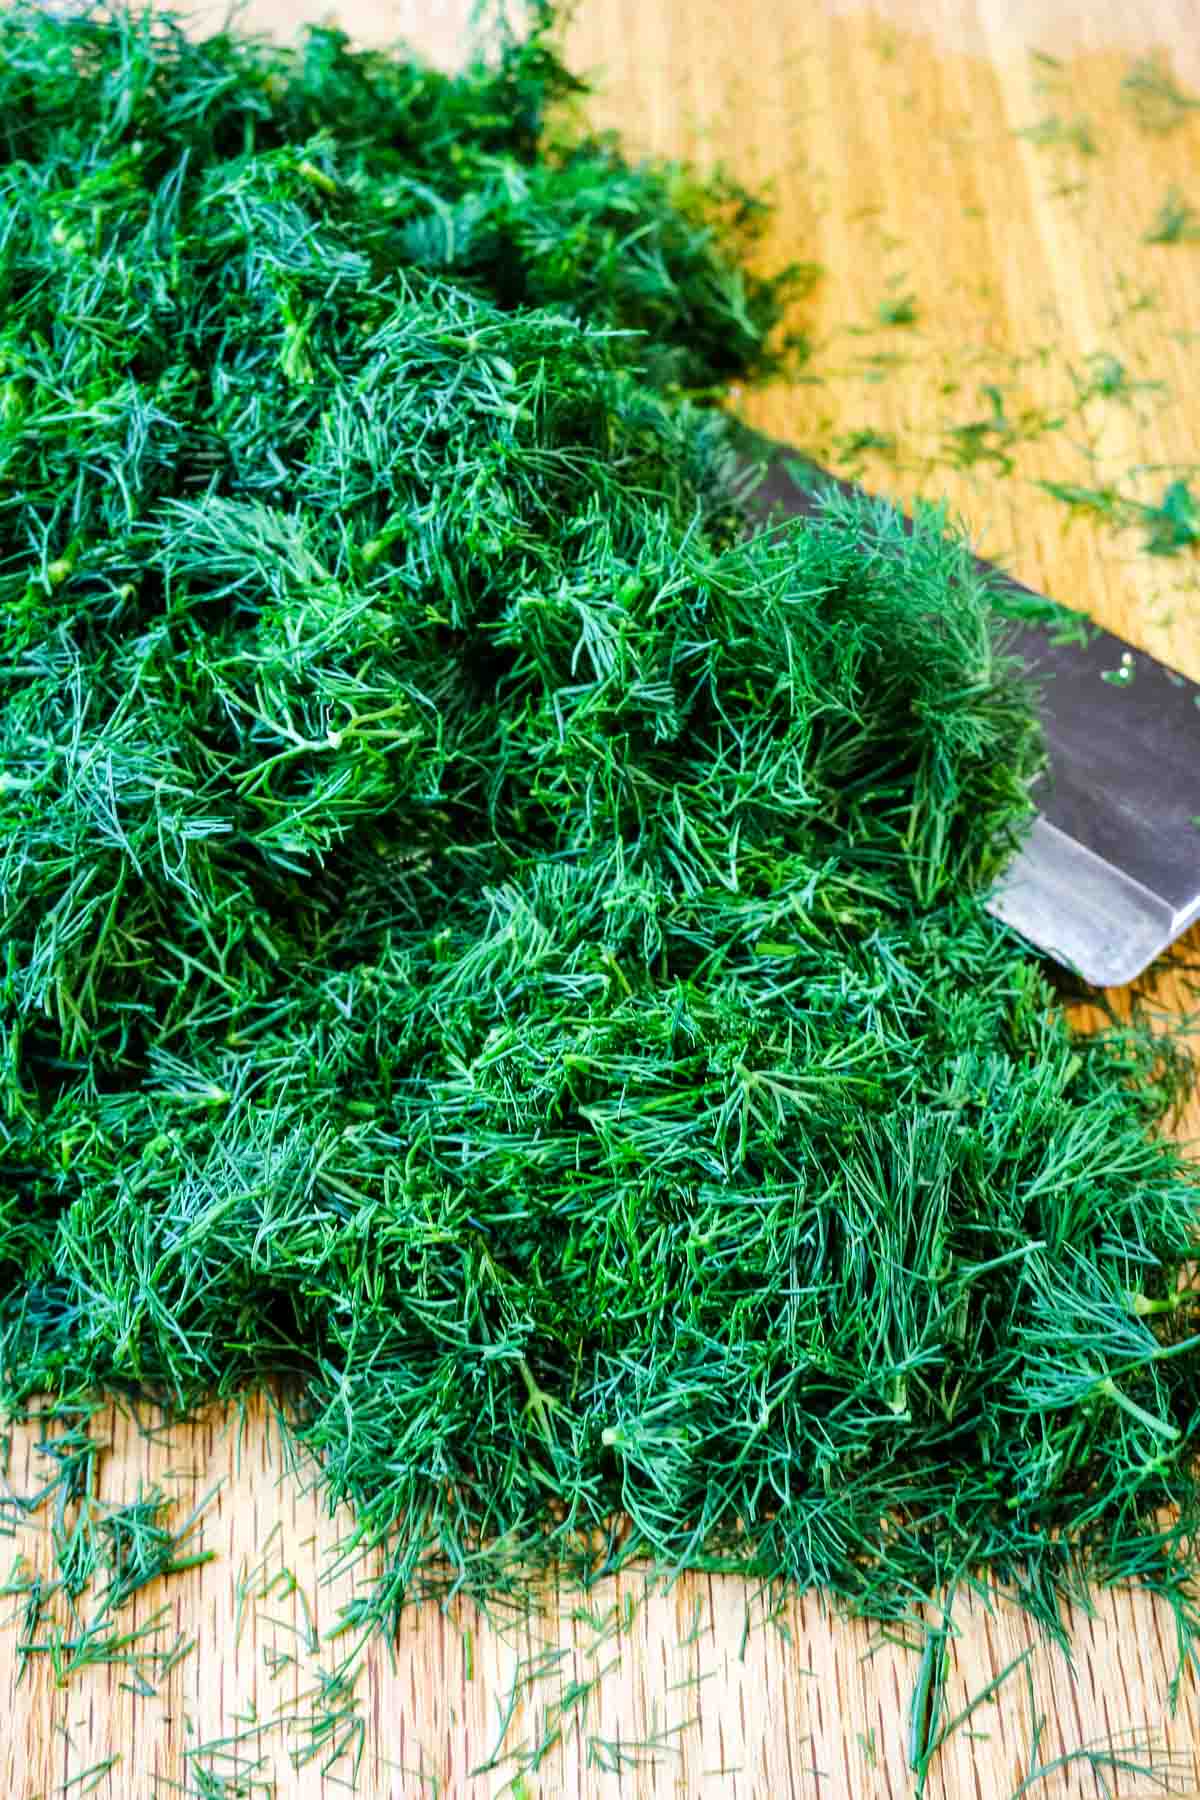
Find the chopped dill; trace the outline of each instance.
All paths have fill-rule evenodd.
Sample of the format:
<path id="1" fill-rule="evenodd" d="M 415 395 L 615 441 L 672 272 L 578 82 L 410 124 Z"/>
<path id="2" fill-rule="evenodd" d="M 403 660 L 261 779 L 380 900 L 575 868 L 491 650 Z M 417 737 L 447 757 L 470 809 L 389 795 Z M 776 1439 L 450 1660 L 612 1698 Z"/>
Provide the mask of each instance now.
<path id="1" fill-rule="evenodd" d="M 1155 1791 L 1184 1797 L 1191 1793 L 1195 1770 L 1195 1758 L 1192 1750 L 1174 1750 L 1160 1733 L 1144 1727 L 1102 1737 L 1032 1767 L 1011 1793 L 1010 1800 L 1020 1800 L 1048 1778 L 1079 1766 L 1089 1772 L 1102 1792 L 1113 1793 L 1104 1776 L 1130 1775 L 1149 1782 Z"/>
<path id="2" fill-rule="evenodd" d="M 1055 113 L 1032 125 L 1018 130 L 1015 135 L 1025 138 L 1037 147 L 1063 147 L 1071 149 L 1082 155 L 1091 156 L 1097 154 L 1098 146 L 1090 120 L 1082 115 L 1066 120 Z"/>
<path id="3" fill-rule="evenodd" d="M 835 454 L 844 465 L 859 462 L 868 451 L 884 457 L 894 456 L 897 448 L 897 440 L 893 434 L 879 431 L 868 427 L 842 434 L 834 440 Z"/>
<path id="4" fill-rule="evenodd" d="M 1164 245 L 1200 241 L 1200 215 L 1177 188 L 1171 188 L 1143 241 L 1149 244 Z"/>
<path id="5" fill-rule="evenodd" d="M 906 326 L 915 323 L 918 317 L 919 309 L 915 296 L 910 293 L 906 293 L 889 297 L 882 301 L 877 309 L 877 319 L 882 326 Z"/>
<path id="6" fill-rule="evenodd" d="M 1200 108 L 1200 97 L 1187 92 L 1178 83 L 1160 52 L 1135 61 L 1122 79 L 1121 96 L 1142 129 L 1154 133 L 1168 133 L 1184 123 L 1189 114 Z"/>
<path id="7" fill-rule="evenodd" d="M 1125 522 L 1128 503 L 1113 486 L 1090 488 L 1082 484 L 1047 480 L 1036 483 L 1042 490 L 1057 499 L 1074 512 L 1087 513 L 1117 522 Z"/>
<path id="8" fill-rule="evenodd" d="M 1086 357 L 1086 374 L 1081 375 L 1072 368 L 1069 373 L 1076 390 L 1077 403 L 1081 408 L 1094 399 L 1114 400 L 1129 405 L 1137 393 L 1162 393 L 1164 384 L 1159 381 L 1133 379 L 1126 364 L 1110 352 L 1097 351 Z"/>
<path id="9" fill-rule="evenodd" d="M 1200 542 L 1200 501 L 1185 480 L 1177 479 L 1169 484 L 1159 505 L 1144 507 L 1141 516 L 1150 531 L 1143 548 L 1156 555 L 1173 555 Z"/>
<path id="10" fill-rule="evenodd" d="M 334 1573 L 372 1566 L 338 1620 L 356 1647 L 280 1709 L 291 1758 L 352 1779 L 365 1753 L 361 1645 L 430 1594 L 520 1611 L 539 1570 L 588 1584 L 631 1563 L 745 1573 L 765 1595 L 819 1585 L 852 1611 L 895 1621 L 958 1569 L 1001 1582 L 1052 1632 L 1082 1575 L 1149 1587 L 1173 1610 L 1182 1669 L 1198 1645 L 1191 1578 L 1200 1501 L 1190 1450 L 1200 1346 L 1189 1296 L 1200 1176 L 1162 1130 L 1191 1086 L 1185 1046 L 1134 1017 L 1084 1037 L 1039 965 L 981 905 L 1030 820 L 1043 749 L 1029 681 L 1004 648 L 1006 610 L 943 515 L 822 492 L 811 517 L 753 532 L 735 434 L 710 402 L 732 377 L 770 370 L 797 277 L 751 273 L 758 201 L 555 122 L 578 85 L 556 57 L 548 12 L 452 77 L 314 29 L 295 51 L 224 33 L 197 43 L 163 15 L 18 5 L 0 16 L 0 918 L 0 1386 L 8 1410 L 59 1409 L 45 1443 L 56 1575 L 13 1574 L 23 1658 L 45 1657 L 58 1681 L 98 1661 L 148 1685 L 191 1647 L 133 1599 L 204 1558 L 153 1491 L 114 1511 L 98 1499 L 88 1410 L 109 1390 L 188 1408 L 264 1388 L 286 1444 L 313 1456 L 326 1503 L 350 1508 Z M 582 1654 L 519 1657 L 489 1767 L 516 1762 L 515 1790 L 570 1730 L 597 1769 L 616 1773 L 675 1750 L 681 1724 L 611 1741 L 587 1717 L 603 1639 L 629 1629 L 632 1594 Z M 995 462 L 1057 423 L 986 386 L 987 414 L 950 431 L 959 463 Z M 920 1770 L 941 1740 L 948 1623 L 927 1637 L 911 1749 Z M 1196 506 L 1182 481 L 1130 515 L 1166 553 L 1196 540 Z M 208 1794 L 261 1787 L 257 1722 L 241 1758 L 197 1749 L 190 1771 Z M 271 1542 L 235 1584 L 235 1616 L 296 1597 Z M 306 1613 L 268 1665 L 290 1681 L 321 1647 Z M 535 1681 L 556 1684 L 519 1747 L 505 1744 Z M 1034 139 L 1095 148 L 1080 121 Z M 900 365 L 893 352 L 855 365 L 870 381 Z"/>
<path id="11" fill-rule="evenodd" d="M 1095 489 L 1064 482 L 1041 481 L 1037 485 L 1074 511 L 1101 517 L 1119 528 L 1141 525 L 1149 532 L 1142 546 L 1150 554 L 1170 557 L 1200 542 L 1200 504 L 1186 480 L 1179 478 L 1169 483 L 1158 505 L 1123 495 L 1111 485 Z"/>
<path id="12" fill-rule="evenodd" d="M 100 1761 L 74 1775 L 67 1777 L 57 1791 L 63 1795 L 81 1796 L 94 1793 L 104 1779 L 121 1760 L 119 1753 Z"/>

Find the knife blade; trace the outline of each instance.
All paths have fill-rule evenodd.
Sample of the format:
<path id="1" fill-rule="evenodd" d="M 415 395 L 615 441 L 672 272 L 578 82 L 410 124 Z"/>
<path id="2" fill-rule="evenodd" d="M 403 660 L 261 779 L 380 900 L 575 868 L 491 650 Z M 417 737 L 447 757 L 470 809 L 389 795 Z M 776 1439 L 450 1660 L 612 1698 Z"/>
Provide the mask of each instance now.
<path id="1" fill-rule="evenodd" d="M 1046 954 L 1096 987 L 1122 986 L 1135 979 L 1200 917 L 1200 685 L 1098 626 L 1068 637 L 1040 622 L 1013 625 L 1013 646 L 1035 680 L 1049 761 L 1033 792 L 1039 809 L 1031 828 L 986 902 L 989 911 Z M 815 512 L 822 485 L 862 497 L 863 489 L 820 468 L 800 451 L 738 428 L 736 439 L 740 468 L 754 483 L 746 504 L 761 521 Z M 992 563 L 973 558 L 990 587 L 1039 603 L 1042 598 Z"/>

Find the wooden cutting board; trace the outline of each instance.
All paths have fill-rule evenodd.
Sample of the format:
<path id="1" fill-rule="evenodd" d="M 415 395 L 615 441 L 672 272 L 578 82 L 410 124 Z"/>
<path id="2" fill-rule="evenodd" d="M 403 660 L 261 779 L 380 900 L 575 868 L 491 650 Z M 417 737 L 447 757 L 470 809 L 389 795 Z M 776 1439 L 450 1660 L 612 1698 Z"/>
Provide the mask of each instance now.
<path id="1" fill-rule="evenodd" d="M 1200 208 L 1200 111 L 1166 133 L 1145 130 L 1121 83 L 1138 59 L 1169 46 L 1176 78 L 1200 90 L 1200 35 L 1192 0 L 896 0 L 870 13 L 838 0 L 581 0 L 569 37 L 573 61 L 604 79 L 591 115 L 639 148 L 723 163 L 746 183 L 772 182 L 779 208 L 762 259 L 812 259 L 825 271 L 798 315 L 814 347 L 800 375 L 742 402 L 748 419 L 896 495 L 946 494 L 983 552 L 1189 673 L 1200 677 L 1200 559 L 1148 557 L 1133 535 L 1072 514 L 1037 481 L 1120 485 L 1148 500 L 1200 452 L 1200 409 L 1189 380 L 1200 340 L 1200 244 L 1147 245 L 1143 240 L 1172 185 Z M 377 1644 L 360 1684 L 361 1796 L 687 1796 L 821 1800 L 908 1795 L 906 1712 L 918 1659 L 807 1596 L 773 1610 L 736 1581 L 686 1577 L 664 1592 L 627 1577 L 587 1603 L 550 1595 L 540 1616 L 490 1624 L 465 1607 L 407 1617 L 393 1656 Z M 188 1507 L 219 1480 L 202 1532 L 215 1560 L 145 1599 L 138 1622 L 166 1603 L 170 1628 L 197 1642 L 152 1698 L 139 1698 L 121 1669 L 88 1670 L 56 1689 L 44 1659 L 17 1682 L 18 1626 L 0 1632 L 0 1794 L 132 1797 L 188 1793 L 312 1796 L 344 1792 L 352 1758 L 294 1769 L 319 1668 L 336 1664 L 333 1646 L 310 1653 L 306 1609 L 318 1634 L 349 1585 L 317 1580 L 339 1528 L 294 1473 L 262 1407 L 148 1439 L 129 1418 L 109 1418 L 99 1488 L 113 1500 L 159 1480 Z M 930 1775 L 929 1796 L 1002 1800 L 1036 1768 L 1131 1731 L 1174 1753 L 1173 1793 L 1200 1793 L 1200 1699 L 1187 1678 L 1173 1720 L 1166 1705 L 1174 1648 L 1169 1618 L 1144 1599 L 1118 1592 L 1073 1619 L 1074 1667 L 1045 1645 L 951 1741 Z M 1000 1603 L 960 1607 L 947 1700 L 956 1712 L 1034 1640 L 1026 1620 Z M 454 61 L 469 5 L 458 0 L 346 0 L 338 22 L 364 42 L 405 37 L 442 61 Z M 1079 1759 L 1065 1761 L 1029 1790 L 1048 1799 L 1105 1791 Z M 260 0 L 250 20 L 278 32 L 325 14 L 324 0 Z M 8 1478 L 19 1492 L 40 1485 L 33 1433 L 14 1432 Z M 1114 1793 L 1161 1793 L 1146 1776 L 1108 1777 Z M 881 324 L 881 309 L 914 313 L 910 324 Z"/>

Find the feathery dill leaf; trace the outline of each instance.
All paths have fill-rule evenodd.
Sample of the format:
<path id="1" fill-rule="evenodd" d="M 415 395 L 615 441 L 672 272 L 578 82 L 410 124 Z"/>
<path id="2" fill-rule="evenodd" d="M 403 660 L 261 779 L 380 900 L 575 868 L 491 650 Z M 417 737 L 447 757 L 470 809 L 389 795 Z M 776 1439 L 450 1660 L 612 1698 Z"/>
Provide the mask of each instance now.
<path id="1" fill-rule="evenodd" d="M 585 1578 L 632 1556 L 825 1586 L 857 1610 L 896 1617 L 956 1569 L 994 1573 L 1051 1627 L 1081 1577 L 1138 1580 L 1167 1596 L 1190 1657 L 1197 1318 L 1181 1280 L 1193 1253 L 1197 1175 L 1156 1128 L 1190 1079 L 1182 1048 L 1135 1023 L 1077 1034 L 1036 963 L 982 912 L 979 899 L 1027 822 L 1041 747 L 1031 699 L 959 536 L 931 512 L 908 534 L 890 508 L 828 496 L 818 518 L 748 536 L 725 424 L 679 394 L 767 364 L 786 289 L 738 261 L 754 203 L 669 166 L 631 167 L 612 143 L 547 139 L 544 118 L 574 87 L 539 27 L 451 78 L 315 30 L 296 53 L 225 34 L 194 44 L 164 16 L 18 7 L 0 18 L 0 885 L 5 961 L 0 991 L 0 1365 L 8 1405 L 131 1390 L 186 1408 L 266 1382 L 280 1385 L 332 1503 L 353 1503 L 345 1561 L 382 1545 L 385 1572 L 346 1612 L 344 1627 L 391 1626 L 407 1601 L 451 1587 L 494 1598 L 552 1559 Z M 119 1597 L 177 1560 L 151 1495 L 88 1542 Z"/>

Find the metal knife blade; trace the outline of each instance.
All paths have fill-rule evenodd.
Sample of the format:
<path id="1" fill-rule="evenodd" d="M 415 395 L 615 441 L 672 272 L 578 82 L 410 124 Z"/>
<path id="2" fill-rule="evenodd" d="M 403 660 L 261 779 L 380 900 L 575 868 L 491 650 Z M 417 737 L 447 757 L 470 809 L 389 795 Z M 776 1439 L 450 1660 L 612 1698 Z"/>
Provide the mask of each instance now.
<path id="1" fill-rule="evenodd" d="M 1038 623 L 1014 627 L 1014 646 L 1038 681 L 1049 763 L 1034 792 L 1040 812 L 987 902 L 990 911 L 1041 950 L 1095 986 L 1121 986 L 1136 978 L 1200 916 L 1200 686 L 1112 634 L 1093 627 L 1088 643 L 1064 642 Z M 860 495 L 863 490 L 821 469 L 796 449 L 738 430 L 737 445 L 742 467 L 759 475 L 748 505 L 762 519 L 812 513 L 816 504 L 808 480 Z M 1036 599 L 1032 591 L 992 564 L 974 559 L 990 584 Z"/>

